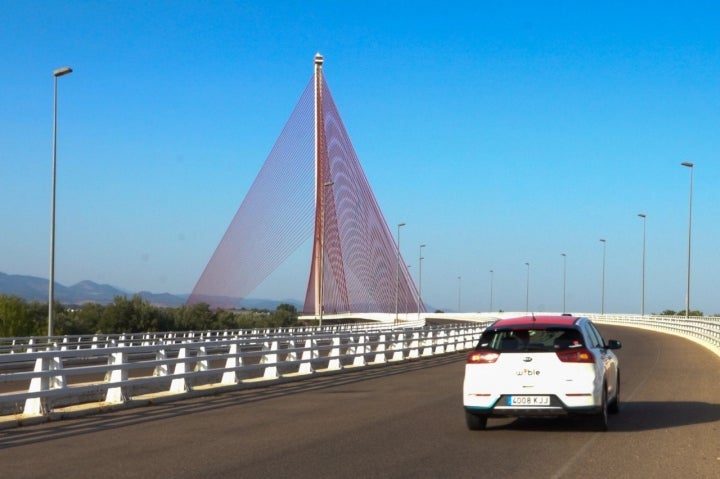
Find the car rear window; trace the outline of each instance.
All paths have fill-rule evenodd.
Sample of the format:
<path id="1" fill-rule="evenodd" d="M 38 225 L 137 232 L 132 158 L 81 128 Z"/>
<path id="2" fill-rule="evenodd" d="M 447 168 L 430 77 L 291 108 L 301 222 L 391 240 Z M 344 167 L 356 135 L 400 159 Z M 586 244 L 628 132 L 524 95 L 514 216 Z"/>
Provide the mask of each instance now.
<path id="1" fill-rule="evenodd" d="M 581 333 L 577 329 L 569 328 L 551 328 L 528 328 L 496 329 L 486 330 L 482 335 L 476 349 L 489 349 L 502 352 L 514 352 L 543 351 L 552 352 L 583 347 L 583 341 Z"/>

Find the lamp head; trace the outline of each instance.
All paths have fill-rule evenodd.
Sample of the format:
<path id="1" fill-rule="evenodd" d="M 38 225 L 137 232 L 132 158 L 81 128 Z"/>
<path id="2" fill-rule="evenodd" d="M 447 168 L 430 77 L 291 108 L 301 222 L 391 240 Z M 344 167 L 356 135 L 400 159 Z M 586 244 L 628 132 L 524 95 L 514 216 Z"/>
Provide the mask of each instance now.
<path id="1" fill-rule="evenodd" d="M 59 77 L 70 73 L 73 71 L 71 68 L 66 66 L 55 70 L 54 69 L 53 74 L 55 77 Z"/>

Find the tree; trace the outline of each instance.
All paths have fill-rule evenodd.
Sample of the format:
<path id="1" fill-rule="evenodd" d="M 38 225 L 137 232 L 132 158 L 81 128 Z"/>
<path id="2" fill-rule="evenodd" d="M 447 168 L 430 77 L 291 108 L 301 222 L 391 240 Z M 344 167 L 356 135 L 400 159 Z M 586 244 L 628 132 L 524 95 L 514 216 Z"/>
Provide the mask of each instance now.
<path id="1" fill-rule="evenodd" d="M 99 330 L 105 333 L 127 333 L 153 331 L 157 331 L 161 322 L 158 308 L 152 306 L 139 295 L 134 295 L 132 299 L 128 300 L 125 296 L 115 296 L 114 301 L 105 308 L 102 318 L 99 324 Z"/>
<path id="2" fill-rule="evenodd" d="M 272 316 L 272 324 L 276 326 L 287 326 L 296 325 L 298 316 L 296 307 L 290 304 L 283 303 L 278 306 Z"/>
<path id="3" fill-rule="evenodd" d="M 182 331 L 193 330 L 200 330 L 215 329 L 215 322 L 216 316 L 207 303 L 198 303 L 190 305 L 184 305 L 178 308 L 171 310 L 173 329 Z"/>
<path id="4" fill-rule="evenodd" d="M 78 335 L 95 333 L 100 332 L 100 327 L 105 309 L 103 305 L 96 303 L 88 303 L 75 310 L 70 312 L 64 316 L 65 320 L 58 323 L 57 328 L 60 334 Z"/>
<path id="5" fill-rule="evenodd" d="M 152 305 L 140 296 L 136 295 L 129 299 L 124 296 L 116 296 L 113 302 L 105 306 L 95 303 L 88 303 L 76 309 L 69 309 L 57 302 L 55 306 L 55 335 L 82 335 L 100 333 L 110 334 L 119 333 L 216 330 L 290 326 L 296 325 L 298 316 L 297 307 L 286 303 L 280 304 L 274 312 L 266 310 L 212 310 L 206 302 L 177 308 L 162 308 Z M 32 336 L 45 336 L 47 325 L 47 304 L 36 302 L 28 303 L 20 297 L 0 295 L 0 336 L 9 337 Z"/>
<path id="6" fill-rule="evenodd" d="M 29 336 L 34 334 L 35 325 L 30 313 L 27 303 L 18 296 L 12 296 L 0 295 L 0 336 L 7 337 Z"/>

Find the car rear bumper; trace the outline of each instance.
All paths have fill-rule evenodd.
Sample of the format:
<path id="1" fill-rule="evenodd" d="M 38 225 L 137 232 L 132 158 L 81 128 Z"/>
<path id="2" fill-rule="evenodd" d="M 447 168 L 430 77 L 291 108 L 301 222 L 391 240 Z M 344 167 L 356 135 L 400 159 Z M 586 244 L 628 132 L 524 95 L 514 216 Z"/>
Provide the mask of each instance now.
<path id="1" fill-rule="evenodd" d="M 487 409 L 466 407 L 465 410 L 476 415 L 496 418 L 507 417 L 546 417 L 569 416 L 594 415 L 600 413 L 600 408 L 595 407 L 589 408 L 573 408 L 569 409 L 557 408 L 536 408 L 492 409 Z"/>
<path id="2" fill-rule="evenodd" d="M 557 395 L 550 395 L 550 404 L 542 406 L 513 406 L 509 404 L 508 395 L 502 395 L 493 399 L 488 398 L 478 401 L 470 401 L 466 398 L 464 407 L 468 412 L 479 415 L 485 415 L 492 417 L 549 416 L 576 415 L 595 414 L 601 411 L 601 405 L 595 403 L 592 395 L 582 396 L 574 396 L 561 400 Z"/>

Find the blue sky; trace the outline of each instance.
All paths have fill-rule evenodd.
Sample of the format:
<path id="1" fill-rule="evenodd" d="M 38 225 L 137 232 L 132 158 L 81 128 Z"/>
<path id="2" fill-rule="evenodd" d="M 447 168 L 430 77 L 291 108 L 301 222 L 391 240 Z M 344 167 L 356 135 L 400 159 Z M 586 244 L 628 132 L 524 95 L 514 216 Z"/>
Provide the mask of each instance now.
<path id="1" fill-rule="evenodd" d="M 0 272 L 48 276 L 52 130 L 52 70 L 69 64 L 75 72 L 59 79 L 56 280 L 67 285 L 86 279 L 134 291 L 190 293 L 312 75 L 314 53 L 325 55 L 324 74 L 359 158 L 392 232 L 401 221 L 401 251 L 417 282 L 419 245 L 424 242 L 422 269 L 423 298 L 434 308 L 480 312 L 490 307 L 490 269 L 493 273 L 493 308 L 525 310 L 528 267 L 530 310 L 562 310 L 563 256 L 567 254 L 567 310 L 597 313 L 601 308 L 603 246 L 599 239 L 606 239 L 605 312 L 640 313 L 642 277 L 642 213 L 647 214 L 646 312 L 685 308 L 690 170 L 679 163 L 694 162 L 691 308 L 720 314 L 718 267 L 720 151 L 720 10 L 714 2 L 342 2 L 0 1 L 2 5 L 0 107 Z M 303 298 L 309 260 L 302 250 L 252 295 L 260 297 Z"/>

